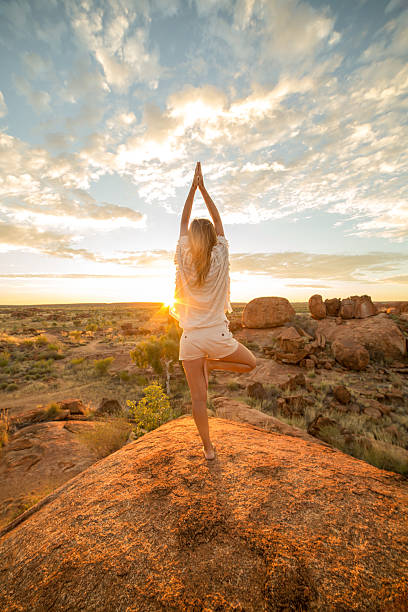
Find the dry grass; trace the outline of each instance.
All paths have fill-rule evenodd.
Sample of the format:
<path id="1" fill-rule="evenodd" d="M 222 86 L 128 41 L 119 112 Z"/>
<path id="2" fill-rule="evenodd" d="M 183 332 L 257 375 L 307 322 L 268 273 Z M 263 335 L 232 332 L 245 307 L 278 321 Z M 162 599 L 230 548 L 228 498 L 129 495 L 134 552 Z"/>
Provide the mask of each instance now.
<path id="1" fill-rule="evenodd" d="M 77 439 L 95 453 L 98 459 L 105 457 L 121 448 L 126 442 L 132 429 L 132 427 L 125 416 L 117 416 L 101 421 L 95 421 L 95 429 L 76 433 Z"/>

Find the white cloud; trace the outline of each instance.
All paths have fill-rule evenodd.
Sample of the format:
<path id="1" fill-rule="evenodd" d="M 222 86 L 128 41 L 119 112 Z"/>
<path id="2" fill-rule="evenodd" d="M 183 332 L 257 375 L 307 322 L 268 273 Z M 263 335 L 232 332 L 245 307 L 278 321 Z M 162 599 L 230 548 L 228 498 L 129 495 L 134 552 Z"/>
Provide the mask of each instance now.
<path id="1" fill-rule="evenodd" d="M 3 93 L 0 90 L 0 118 L 5 116 L 6 115 L 8 111 L 6 103 L 4 97 Z"/>
<path id="2" fill-rule="evenodd" d="M 31 85 L 27 79 L 21 76 L 14 75 L 13 79 L 15 84 L 16 89 L 19 93 L 25 97 L 28 102 L 34 109 L 38 113 L 42 113 L 50 111 L 50 104 L 51 98 L 48 92 L 33 89 Z"/>

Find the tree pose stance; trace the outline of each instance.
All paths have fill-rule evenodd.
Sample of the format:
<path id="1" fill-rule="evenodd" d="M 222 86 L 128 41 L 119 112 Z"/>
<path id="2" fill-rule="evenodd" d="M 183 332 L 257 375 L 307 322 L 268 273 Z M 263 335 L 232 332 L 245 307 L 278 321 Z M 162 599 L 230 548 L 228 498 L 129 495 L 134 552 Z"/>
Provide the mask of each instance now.
<path id="1" fill-rule="evenodd" d="M 215 459 L 215 449 L 210 440 L 207 410 L 207 393 L 209 372 L 216 369 L 243 373 L 252 371 L 256 364 L 256 359 L 251 351 L 235 339 L 229 329 L 225 312 L 232 312 L 230 301 L 229 251 L 220 215 L 204 184 L 200 162 L 197 162 L 193 181 L 185 203 L 181 219 L 180 234 L 175 254 L 176 274 L 176 283 L 174 304 L 170 309 L 170 314 L 178 320 L 183 332 L 180 339 L 179 358 L 182 361 L 191 394 L 193 417 L 203 444 L 203 451 L 206 459 Z M 195 218 L 189 228 L 189 223 L 194 197 L 198 187 L 200 191 L 213 221 L 203 218 Z"/>

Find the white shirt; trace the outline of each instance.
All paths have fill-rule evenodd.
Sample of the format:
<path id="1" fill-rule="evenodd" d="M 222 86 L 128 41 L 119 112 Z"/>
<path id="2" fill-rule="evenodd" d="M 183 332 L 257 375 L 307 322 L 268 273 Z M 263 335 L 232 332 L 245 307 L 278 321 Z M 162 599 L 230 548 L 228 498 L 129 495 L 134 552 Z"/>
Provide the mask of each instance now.
<path id="1" fill-rule="evenodd" d="M 184 329 L 189 329 L 195 327 L 207 327 L 228 322 L 225 312 L 232 312 L 230 301 L 229 252 L 228 242 L 224 236 L 217 236 L 217 242 L 212 249 L 210 269 L 202 287 L 195 287 L 191 285 L 196 278 L 196 272 L 189 244 L 188 235 L 184 235 L 179 238 L 176 249 L 174 260 L 176 266 L 175 297 L 174 304 L 169 308 L 169 313 L 179 321 L 180 326 Z"/>

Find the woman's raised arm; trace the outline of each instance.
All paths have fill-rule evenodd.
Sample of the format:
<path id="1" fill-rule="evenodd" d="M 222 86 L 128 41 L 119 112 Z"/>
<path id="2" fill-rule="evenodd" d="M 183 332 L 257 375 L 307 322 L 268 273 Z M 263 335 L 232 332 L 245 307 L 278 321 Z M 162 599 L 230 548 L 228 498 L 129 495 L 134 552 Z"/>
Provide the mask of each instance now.
<path id="1" fill-rule="evenodd" d="M 213 221 L 216 233 L 218 235 L 224 236 L 224 232 L 222 223 L 220 215 L 216 206 L 207 191 L 204 185 L 200 162 L 198 162 L 198 177 L 199 175 L 198 184 L 199 188 Z"/>
<path id="2" fill-rule="evenodd" d="M 180 236 L 188 234 L 188 226 L 192 208 L 195 192 L 198 186 L 198 174 L 199 162 L 197 162 L 194 176 L 192 184 L 183 209 L 180 226 Z"/>

